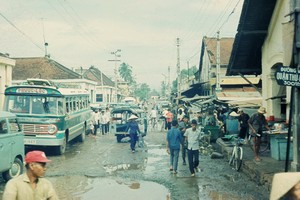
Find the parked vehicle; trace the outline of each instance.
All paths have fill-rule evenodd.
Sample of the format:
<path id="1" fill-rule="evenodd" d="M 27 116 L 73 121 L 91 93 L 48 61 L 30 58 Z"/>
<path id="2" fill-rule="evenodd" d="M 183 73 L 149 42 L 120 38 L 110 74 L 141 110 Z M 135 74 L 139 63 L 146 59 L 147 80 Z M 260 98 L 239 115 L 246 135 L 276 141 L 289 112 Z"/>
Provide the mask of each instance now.
<path id="1" fill-rule="evenodd" d="M 16 114 L 24 132 L 24 144 L 27 146 L 50 146 L 56 154 L 60 155 L 64 153 L 68 142 L 76 138 L 80 142 L 84 141 L 88 124 L 90 124 L 92 111 L 90 110 L 89 99 L 89 94 L 86 90 L 71 88 L 60 88 L 48 80 L 40 79 L 28 79 L 27 82 L 20 85 L 13 86 L 5 88 L 5 95 L 4 110 L 11 112 Z"/>
<path id="2" fill-rule="evenodd" d="M 147 116 L 143 109 L 136 109 L 129 107 L 115 107 L 111 112 L 110 131 L 111 133 L 115 134 L 117 141 L 117 142 L 121 142 L 122 138 L 129 137 L 129 134 L 124 132 L 126 131 L 128 118 L 133 114 L 134 114 L 139 117 L 136 121 L 139 123 L 139 127 L 141 132 L 145 135 L 147 132 Z"/>
<path id="3" fill-rule="evenodd" d="M 0 173 L 2 173 L 3 178 L 7 181 L 12 178 L 16 177 L 23 173 L 24 163 L 23 165 L 24 157 L 24 137 L 19 124 L 15 115 L 11 113 L 7 112 L 0 112 Z"/>

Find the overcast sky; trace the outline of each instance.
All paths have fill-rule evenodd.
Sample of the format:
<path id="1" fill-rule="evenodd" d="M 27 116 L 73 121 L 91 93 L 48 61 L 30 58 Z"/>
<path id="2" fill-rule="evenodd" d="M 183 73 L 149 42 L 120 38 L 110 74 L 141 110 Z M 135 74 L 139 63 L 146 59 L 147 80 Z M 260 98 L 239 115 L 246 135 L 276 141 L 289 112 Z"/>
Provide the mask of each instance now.
<path id="1" fill-rule="evenodd" d="M 157 90 L 164 79 L 163 74 L 167 75 L 168 66 L 171 66 L 171 81 L 176 78 L 176 65 L 177 61 L 176 38 L 180 38 L 180 59 L 181 69 L 187 69 L 187 61 L 192 65 L 198 66 L 202 36 L 216 37 L 216 32 L 220 29 L 220 37 L 235 37 L 243 0 L 237 0 L 104 0 L 0 0 L 1 4 L 0 11 L 0 53 L 9 53 L 11 57 L 41 57 L 45 55 L 44 40 L 49 44 L 47 51 L 54 60 L 69 68 L 76 68 L 81 66 L 87 68 L 93 65 L 97 67 L 109 76 L 113 77 L 114 62 L 107 60 L 113 60 L 114 56 L 110 53 L 121 48 L 121 61 L 126 63 L 133 67 L 133 72 L 139 83 L 145 82 Z"/>

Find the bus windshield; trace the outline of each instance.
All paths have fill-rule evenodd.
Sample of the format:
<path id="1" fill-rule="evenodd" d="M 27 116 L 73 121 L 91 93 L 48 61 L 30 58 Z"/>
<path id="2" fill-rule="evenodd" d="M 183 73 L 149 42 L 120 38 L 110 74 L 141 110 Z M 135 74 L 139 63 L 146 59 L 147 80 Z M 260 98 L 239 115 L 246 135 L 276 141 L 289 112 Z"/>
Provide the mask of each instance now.
<path id="1" fill-rule="evenodd" d="M 60 115 L 64 114 L 63 102 L 63 98 L 59 97 L 55 97 L 35 96 L 24 96 L 6 95 L 6 98 L 4 106 L 4 110 L 14 113 L 27 114 L 32 114 L 53 115 Z"/>

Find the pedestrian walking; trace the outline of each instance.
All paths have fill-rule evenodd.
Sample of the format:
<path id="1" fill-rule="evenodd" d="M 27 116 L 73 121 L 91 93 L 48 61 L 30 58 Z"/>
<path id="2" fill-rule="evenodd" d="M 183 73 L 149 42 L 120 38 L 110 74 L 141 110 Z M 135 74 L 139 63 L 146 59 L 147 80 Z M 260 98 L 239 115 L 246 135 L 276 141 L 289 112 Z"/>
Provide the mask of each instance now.
<path id="1" fill-rule="evenodd" d="M 173 120 L 171 129 L 169 130 L 167 134 L 166 141 L 167 153 L 170 154 L 170 171 L 173 171 L 174 174 L 177 174 L 178 161 L 179 155 L 180 147 L 182 140 L 182 136 L 178 128 L 177 129 L 178 123 L 178 121 L 177 120 Z"/>
<path id="2" fill-rule="evenodd" d="M 99 127 L 99 123 L 100 117 L 98 110 L 95 110 L 92 115 L 92 120 L 94 128 L 93 129 L 93 137 L 95 138 L 97 134 L 97 131 Z"/>
<path id="3" fill-rule="evenodd" d="M 105 112 L 104 113 L 103 118 L 104 132 L 105 134 L 109 133 L 109 129 L 110 115 L 110 111 L 108 107 L 107 107 Z"/>
<path id="4" fill-rule="evenodd" d="M 172 124 L 173 119 L 173 115 L 170 109 L 168 109 L 168 111 L 166 115 L 167 129 L 170 130 L 172 126 L 171 124 Z"/>
<path id="5" fill-rule="evenodd" d="M 150 113 L 150 119 L 151 125 L 153 130 L 157 124 L 157 112 L 155 108 L 156 107 L 153 107 Z"/>
<path id="6" fill-rule="evenodd" d="M 167 130 L 168 126 L 167 120 L 167 116 L 168 110 L 167 109 L 163 109 L 162 114 L 163 119 L 164 117 L 164 129 Z"/>
<path id="7" fill-rule="evenodd" d="M 187 128 L 190 128 L 189 122 L 189 118 L 186 114 L 182 119 L 183 120 L 178 123 L 178 127 L 182 135 L 182 140 L 181 144 L 182 148 L 181 147 L 182 155 L 183 165 L 186 165 L 186 160 L 187 144 L 187 140 L 186 142 L 185 137 L 184 135 L 186 131 Z"/>
<path id="8" fill-rule="evenodd" d="M 100 129 L 103 136 L 105 133 L 105 115 L 104 117 L 105 112 L 106 111 L 102 110 L 99 115 L 99 122 L 101 129 Z"/>
<path id="9" fill-rule="evenodd" d="M 265 129 L 269 130 L 271 129 L 268 126 L 266 119 L 264 115 L 266 113 L 266 109 L 264 107 L 260 107 L 257 111 L 257 113 L 254 113 L 250 118 L 248 121 L 248 124 L 251 132 L 249 133 L 252 134 L 254 136 L 253 139 L 254 146 L 253 147 L 254 151 L 255 161 L 259 162 L 261 160 L 259 156 L 259 152 L 261 139 L 262 135 L 263 128 L 267 128 Z"/>
<path id="10" fill-rule="evenodd" d="M 240 125 L 240 129 L 239 134 L 238 136 L 243 139 L 245 139 L 247 137 L 249 128 L 248 120 L 250 119 L 250 116 L 241 109 L 239 109 L 238 113 L 239 115 L 238 120 Z"/>
<path id="11" fill-rule="evenodd" d="M 45 173 L 47 168 L 46 167 L 46 163 L 51 162 L 47 158 L 44 152 L 40 151 L 31 151 L 26 154 L 25 158 L 25 162 L 26 172 L 23 174 L 11 180 L 6 184 L 2 200 L 36 200 L 40 199 L 55 200 L 59 200 L 56 193 L 51 182 L 44 178 Z"/>
<path id="12" fill-rule="evenodd" d="M 130 136 L 130 147 L 133 154 L 135 151 L 136 142 L 138 141 L 138 133 L 141 133 L 137 122 L 136 123 L 136 119 L 138 119 L 138 117 L 132 114 L 128 119 L 126 131 L 124 132 L 128 132 Z"/>
<path id="13" fill-rule="evenodd" d="M 178 122 L 182 121 L 184 116 L 186 116 L 186 114 L 185 114 L 183 106 L 180 106 L 177 112 L 178 114 L 177 113 L 177 118 Z"/>
<path id="14" fill-rule="evenodd" d="M 189 165 L 190 173 L 191 171 L 191 176 L 195 176 L 195 172 L 197 172 L 199 171 L 198 167 L 199 163 L 199 142 L 201 134 L 200 130 L 198 129 L 197 128 L 197 122 L 196 120 L 192 120 L 191 124 L 191 128 L 188 128 L 185 133 L 184 135 L 186 139 L 187 143 L 187 149 Z"/>

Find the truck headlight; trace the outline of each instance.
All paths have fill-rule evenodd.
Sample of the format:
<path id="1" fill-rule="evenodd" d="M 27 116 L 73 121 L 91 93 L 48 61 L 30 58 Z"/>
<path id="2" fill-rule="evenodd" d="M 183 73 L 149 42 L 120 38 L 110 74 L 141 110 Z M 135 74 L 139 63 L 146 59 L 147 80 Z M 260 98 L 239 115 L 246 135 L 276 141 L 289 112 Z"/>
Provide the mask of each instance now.
<path id="1" fill-rule="evenodd" d="M 51 134 L 55 134 L 57 131 L 57 126 L 53 124 L 49 124 L 51 125 L 48 125 L 48 133 Z"/>

